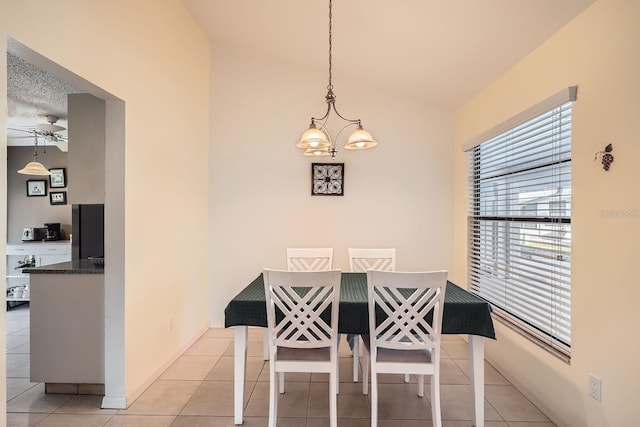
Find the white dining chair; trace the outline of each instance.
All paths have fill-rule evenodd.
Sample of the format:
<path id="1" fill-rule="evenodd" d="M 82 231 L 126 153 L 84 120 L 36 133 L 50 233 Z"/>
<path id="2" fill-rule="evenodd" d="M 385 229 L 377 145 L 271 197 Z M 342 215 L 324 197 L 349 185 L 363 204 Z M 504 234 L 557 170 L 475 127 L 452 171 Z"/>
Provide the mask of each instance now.
<path id="1" fill-rule="evenodd" d="M 424 375 L 431 375 L 431 405 L 433 426 L 442 427 L 440 400 L 440 356 L 442 317 L 447 278 L 447 271 L 419 272 L 401 272 L 367 271 L 370 337 L 364 337 L 364 347 L 363 394 L 368 394 L 368 374 L 370 368 L 371 376 L 371 427 L 377 427 L 378 407 L 378 391 L 377 374 L 382 373 L 412 373 L 418 376 L 418 397 L 424 397 Z"/>
<path id="2" fill-rule="evenodd" d="M 287 248 L 286 252 L 287 260 L 287 269 L 290 271 L 323 271 L 332 269 L 333 261 L 333 248 Z M 264 360 L 268 360 L 269 355 L 267 343 L 269 339 L 268 336 L 269 331 L 267 327 L 264 333 Z M 279 384 L 281 394 L 285 393 L 285 384 L 284 373 L 281 373 Z"/>
<path id="3" fill-rule="evenodd" d="M 332 269 L 333 259 L 333 248 L 287 248 L 287 269 L 290 271 L 319 271 Z"/>
<path id="4" fill-rule="evenodd" d="M 275 427 L 277 422 L 278 389 L 276 381 L 277 373 L 292 372 L 317 372 L 329 374 L 329 391 L 330 427 L 337 427 L 338 345 L 338 322 L 341 270 L 300 272 L 264 269 L 263 274 L 267 307 L 267 319 L 269 334 L 270 387 L 269 402 L 269 427 Z"/>
<path id="5" fill-rule="evenodd" d="M 350 272 L 366 272 L 367 270 L 390 271 L 395 271 L 396 267 L 396 248 L 382 248 L 378 249 L 374 248 L 348 248 Z"/>
<path id="6" fill-rule="evenodd" d="M 372 270 L 395 271 L 396 259 L 396 248 L 382 248 L 378 249 L 372 248 L 348 248 L 350 272 L 365 272 L 368 270 Z M 360 336 L 353 336 L 352 350 L 353 358 L 353 382 L 358 382 L 359 362 L 360 352 L 359 348 Z M 404 381 L 409 382 L 408 374 Z"/>

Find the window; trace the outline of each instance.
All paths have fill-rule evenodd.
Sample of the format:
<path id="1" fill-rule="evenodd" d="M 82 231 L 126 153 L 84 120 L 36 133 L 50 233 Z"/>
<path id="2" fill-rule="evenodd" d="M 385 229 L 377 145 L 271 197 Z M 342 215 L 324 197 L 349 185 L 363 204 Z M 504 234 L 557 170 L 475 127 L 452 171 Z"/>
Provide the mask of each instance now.
<path id="1" fill-rule="evenodd" d="M 500 319 L 541 346 L 568 361 L 570 356 L 571 338 L 571 143 L 572 108 L 577 88 L 572 87 L 536 106 L 468 144 L 469 166 L 469 205 L 468 228 L 469 286 L 472 292 L 489 301 Z"/>

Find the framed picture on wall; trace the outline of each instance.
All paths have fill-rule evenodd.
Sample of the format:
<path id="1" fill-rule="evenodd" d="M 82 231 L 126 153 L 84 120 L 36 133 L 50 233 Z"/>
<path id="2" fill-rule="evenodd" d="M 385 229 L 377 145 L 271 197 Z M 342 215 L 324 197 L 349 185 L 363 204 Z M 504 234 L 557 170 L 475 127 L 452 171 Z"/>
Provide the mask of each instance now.
<path id="1" fill-rule="evenodd" d="M 312 163 L 311 196 L 344 196 L 344 163 Z"/>
<path id="2" fill-rule="evenodd" d="M 48 170 L 51 174 L 49 179 L 50 181 L 50 188 L 62 188 L 66 187 L 66 168 L 52 168 Z"/>
<path id="3" fill-rule="evenodd" d="M 46 180 L 27 180 L 26 184 L 27 186 L 27 197 L 43 197 L 47 195 Z"/>
<path id="4" fill-rule="evenodd" d="M 68 193 L 65 191 L 60 191 L 56 192 L 52 191 L 50 193 L 50 204 L 53 205 L 66 205 L 67 203 L 66 194 Z"/>

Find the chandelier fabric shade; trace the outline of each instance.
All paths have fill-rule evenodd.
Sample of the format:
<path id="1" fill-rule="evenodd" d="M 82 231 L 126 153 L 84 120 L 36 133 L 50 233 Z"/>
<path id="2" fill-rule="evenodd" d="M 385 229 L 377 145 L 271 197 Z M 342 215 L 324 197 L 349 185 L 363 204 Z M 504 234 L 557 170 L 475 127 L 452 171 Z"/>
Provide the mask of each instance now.
<path id="1" fill-rule="evenodd" d="M 332 78 L 332 0 L 329 0 L 329 81 L 325 98 L 327 105 L 327 109 L 324 115 L 320 118 L 312 117 L 310 126 L 302 135 L 296 146 L 304 150 L 303 155 L 308 156 L 330 156 L 334 159 L 338 151 L 336 144 L 339 137 L 344 130 L 353 126 L 357 126 L 357 129 L 351 134 L 343 148 L 349 150 L 362 150 L 372 148 L 378 145 L 377 141 L 373 137 L 370 132 L 363 129 L 360 119 L 349 119 L 342 116 L 337 110 L 335 105 L 336 97 L 333 91 Z M 333 140 L 326 126 L 327 122 L 332 111 L 341 119 L 346 123 L 338 132 Z"/>
<path id="2" fill-rule="evenodd" d="M 37 138 L 37 134 L 34 130 L 34 136 L 35 142 L 34 147 L 33 160 L 25 165 L 25 167 L 17 171 L 18 173 L 26 175 L 30 175 L 45 176 L 51 175 L 48 169 L 44 165 L 37 161 L 37 146 L 38 142 Z"/>
<path id="3" fill-rule="evenodd" d="M 27 163 L 24 168 L 17 171 L 18 173 L 28 175 L 50 175 L 50 173 L 45 166 L 40 163 L 36 161 L 32 161 Z"/>

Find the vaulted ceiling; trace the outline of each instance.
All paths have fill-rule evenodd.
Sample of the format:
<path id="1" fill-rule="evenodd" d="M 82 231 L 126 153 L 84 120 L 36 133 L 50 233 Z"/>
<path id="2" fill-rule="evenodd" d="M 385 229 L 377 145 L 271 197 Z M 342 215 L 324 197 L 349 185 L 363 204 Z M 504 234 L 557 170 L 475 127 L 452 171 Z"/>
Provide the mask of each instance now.
<path id="1" fill-rule="evenodd" d="M 591 4 L 593 0 L 335 0 L 333 6 L 333 60 L 334 84 L 339 88 L 341 78 L 357 79 L 437 106 L 454 109 L 465 103 L 523 58 Z M 317 70 L 328 70 L 328 0 L 182 0 L 213 44 L 267 56 L 300 67 Z M 79 92 L 75 88 L 24 61 L 17 43 L 8 41 L 8 95 L 9 129 L 28 129 L 45 122 L 47 114 L 61 117 L 57 124 L 66 127 L 66 94 Z M 8 131 L 9 143 L 26 142 L 24 132 Z M 325 81 L 317 83 L 324 88 Z"/>
<path id="2" fill-rule="evenodd" d="M 335 0 L 332 7 L 333 23 L 333 59 L 334 85 L 339 89 L 341 77 L 366 81 L 375 87 L 389 88 L 431 104 L 455 109 L 485 88 L 595 1 L 593 0 Z M 327 69 L 329 0 L 183 0 L 213 43 L 265 55 L 303 67 Z"/>

